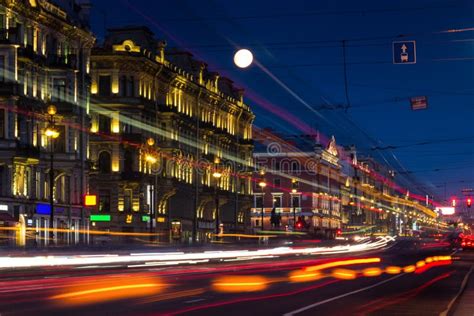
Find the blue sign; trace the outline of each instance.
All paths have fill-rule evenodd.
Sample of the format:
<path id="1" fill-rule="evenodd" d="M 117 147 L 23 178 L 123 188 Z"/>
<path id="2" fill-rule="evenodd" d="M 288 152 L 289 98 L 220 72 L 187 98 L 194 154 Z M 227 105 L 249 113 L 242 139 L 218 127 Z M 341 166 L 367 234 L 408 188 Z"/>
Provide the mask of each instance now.
<path id="1" fill-rule="evenodd" d="M 36 213 L 42 215 L 50 215 L 51 213 L 51 208 L 49 204 L 39 204 L 39 202 L 36 206 Z"/>
<path id="2" fill-rule="evenodd" d="M 414 41 L 402 41 L 398 42 L 393 42 L 393 63 L 396 64 L 412 64 L 416 63 L 416 42 Z"/>

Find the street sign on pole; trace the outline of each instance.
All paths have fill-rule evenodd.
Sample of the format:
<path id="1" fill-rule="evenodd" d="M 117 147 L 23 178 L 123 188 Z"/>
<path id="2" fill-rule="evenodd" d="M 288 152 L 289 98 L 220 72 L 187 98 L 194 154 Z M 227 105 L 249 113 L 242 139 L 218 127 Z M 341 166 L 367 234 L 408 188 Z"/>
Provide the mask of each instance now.
<path id="1" fill-rule="evenodd" d="M 396 41 L 398 42 L 393 42 L 393 63 L 396 64 L 415 64 L 416 62 L 416 42 L 414 41 Z"/>
<path id="2" fill-rule="evenodd" d="M 425 96 L 416 96 L 418 97 L 414 97 L 410 98 L 410 102 L 412 110 L 419 110 L 426 109 L 427 107 L 427 97 Z"/>

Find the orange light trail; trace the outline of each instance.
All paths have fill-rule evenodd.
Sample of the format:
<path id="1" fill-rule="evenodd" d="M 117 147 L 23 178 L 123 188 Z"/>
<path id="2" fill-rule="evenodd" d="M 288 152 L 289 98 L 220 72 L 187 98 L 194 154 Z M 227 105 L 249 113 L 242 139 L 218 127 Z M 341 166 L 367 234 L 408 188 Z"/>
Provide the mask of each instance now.
<path id="1" fill-rule="evenodd" d="M 100 288 L 90 290 L 86 290 L 74 292 L 58 295 L 51 297 L 51 299 L 60 299 L 76 297 L 91 294 L 99 293 L 108 292 L 127 289 L 135 289 L 140 288 L 155 287 L 159 286 L 159 284 L 153 283 L 144 283 L 146 284 L 125 285 Z"/>
<path id="2" fill-rule="evenodd" d="M 232 237 L 251 238 L 269 238 L 278 237 L 275 235 L 259 235 L 241 234 L 237 234 L 227 233 L 229 234 L 224 233 L 222 234 L 213 234 L 213 236 L 218 237 Z"/>
<path id="3" fill-rule="evenodd" d="M 331 262 L 314 266 L 311 266 L 304 269 L 308 272 L 321 270 L 336 267 L 350 265 L 364 264 L 371 263 L 377 263 L 381 262 L 381 259 L 377 257 L 373 257 L 375 258 L 354 259 L 339 261 Z"/>
<path id="4" fill-rule="evenodd" d="M 331 274 L 332 277 L 339 279 L 347 280 L 351 280 L 356 279 L 357 275 L 357 271 L 352 270 L 348 269 L 334 269 Z"/>
<path id="5" fill-rule="evenodd" d="M 247 276 L 239 275 L 237 276 L 224 276 L 216 278 L 212 284 L 213 289 L 218 292 L 248 292 L 261 291 L 266 289 L 268 284 L 270 280 L 262 276 Z"/>
<path id="6" fill-rule="evenodd" d="M 92 282 L 85 282 L 77 281 L 68 286 L 61 291 L 62 293 L 57 294 L 50 297 L 56 304 L 68 306 L 83 305 L 109 301 L 126 298 L 146 296 L 157 294 L 166 288 L 167 284 L 162 283 L 160 280 L 154 277 L 140 277 L 134 278 L 124 277 L 120 277 L 112 279 L 103 277 Z"/>

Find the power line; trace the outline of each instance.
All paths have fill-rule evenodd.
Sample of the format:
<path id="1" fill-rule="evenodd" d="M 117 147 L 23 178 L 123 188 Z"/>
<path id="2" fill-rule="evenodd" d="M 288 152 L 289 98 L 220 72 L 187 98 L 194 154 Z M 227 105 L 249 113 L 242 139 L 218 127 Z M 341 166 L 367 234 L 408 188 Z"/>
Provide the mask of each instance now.
<path id="1" fill-rule="evenodd" d="M 421 11 L 432 9 L 439 9 L 454 8 L 457 6 L 452 4 L 450 5 L 441 5 L 417 7 L 399 8 L 372 9 L 358 10 L 343 10 L 345 11 L 337 10 L 315 11 L 307 11 L 290 13 L 286 12 L 269 14 L 259 14 L 243 16 L 214 16 L 186 18 L 187 17 L 179 18 L 166 18 L 160 19 L 160 21 L 167 22 L 191 22 L 214 21 L 240 20 L 269 19 L 278 19 L 286 17 L 293 18 L 306 17 L 322 15 L 364 15 L 372 13 L 385 13 L 398 12 Z"/>
<path id="2" fill-rule="evenodd" d="M 409 171 L 410 170 L 404 171 L 399 172 L 401 171 L 396 172 L 396 174 L 410 174 L 417 173 L 436 172 L 450 170 L 456 170 L 472 168 L 474 167 L 474 165 L 470 164 L 472 165 L 461 166 L 448 168 L 438 168 L 421 170 L 417 170 Z"/>
<path id="3" fill-rule="evenodd" d="M 462 140 L 474 140 L 474 137 L 464 137 L 460 138 L 453 138 L 449 139 L 435 140 L 418 142 L 410 144 L 402 145 L 395 145 L 379 146 L 375 146 L 370 149 L 372 150 L 394 150 L 394 149 L 410 147 L 419 146 L 429 145 L 442 143 L 459 141 Z"/>
<path id="4" fill-rule="evenodd" d="M 347 109 L 351 106 L 349 98 L 348 87 L 347 67 L 346 56 L 346 42 L 344 39 L 342 42 L 343 60 L 344 80 L 345 95 L 346 101 L 346 106 L 345 110 L 347 113 Z"/>

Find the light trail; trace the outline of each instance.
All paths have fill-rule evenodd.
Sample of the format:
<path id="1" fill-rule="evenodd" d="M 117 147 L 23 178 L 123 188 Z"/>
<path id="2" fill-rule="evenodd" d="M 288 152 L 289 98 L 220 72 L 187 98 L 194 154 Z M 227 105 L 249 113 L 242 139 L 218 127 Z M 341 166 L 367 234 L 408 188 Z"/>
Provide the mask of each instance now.
<path id="1" fill-rule="evenodd" d="M 25 268 L 45 267 L 56 266 L 78 266 L 108 264 L 121 264 L 148 263 L 148 265 L 157 265 L 161 263 L 167 264 L 184 263 L 195 263 L 204 260 L 244 259 L 252 260 L 256 260 L 266 256 L 307 255 L 340 254 L 355 253 L 379 249 L 387 246 L 389 242 L 394 241 L 394 237 L 386 236 L 379 237 L 376 241 L 353 245 L 343 245 L 331 247 L 318 247 L 298 248 L 282 247 L 254 250 L 235 250 L 208 252 L 180 253 L 137 253 L 124 255 L 120 254 L 86 255 L 56 256 L 12 257 L 0 257 L 0 269 Z"/>
<path id="2" fill-rule="evenodd" d="M 379 263 L 381 262 L 381 258 L 376 257 L 378 258 L 368 258 L 358 259 L 344 260 L 333 262 L 322 264 L 315 266 L 311 266 L 306 268 L 305 270 L 309 272 L 321 270 L 340 266 L 353 265 L 365 264 L 372 263 Z"/>

